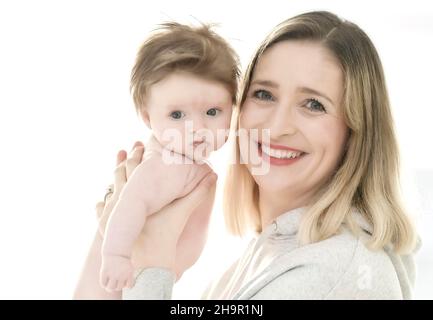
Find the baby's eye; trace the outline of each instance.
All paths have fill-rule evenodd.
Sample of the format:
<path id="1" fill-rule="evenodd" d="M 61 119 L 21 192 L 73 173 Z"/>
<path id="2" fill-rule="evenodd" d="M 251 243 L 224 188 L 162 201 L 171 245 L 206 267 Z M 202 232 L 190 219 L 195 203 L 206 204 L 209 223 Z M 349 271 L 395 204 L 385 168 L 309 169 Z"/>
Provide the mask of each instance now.
<path id="1" fill-rule="evenodd" d="M 326 112 L 326 110 L 324 107 L 322 103 L 321 103 L 317 100 L 313 98 L 311 98 L 307 100 L 307 104 L 306 104 L 308 109 L 314 112 Z"/>
<path id="2" fill-rule="evenodd" d="M 269 91 L 260 89 L 253 92 L 253 97 L 254 97 L 260 100 L 271 101 L 275 100 L 274 99 L 274 98 L 270 92 Z"/>
<path id="3" fill-rule="evenodd" d="M 215 116 L 220 112 L 222 111 L 216 108 L 212 108 L 208 110 L 206 114 L 210 116 Z"/>
<path id="4" fill-rule="evenodd" d="M 178 120 L 182 118 L 182 117 L 186 115 L 181 111 L 173 111 L 170 115 L 170 117 L 176 120 Z"/>

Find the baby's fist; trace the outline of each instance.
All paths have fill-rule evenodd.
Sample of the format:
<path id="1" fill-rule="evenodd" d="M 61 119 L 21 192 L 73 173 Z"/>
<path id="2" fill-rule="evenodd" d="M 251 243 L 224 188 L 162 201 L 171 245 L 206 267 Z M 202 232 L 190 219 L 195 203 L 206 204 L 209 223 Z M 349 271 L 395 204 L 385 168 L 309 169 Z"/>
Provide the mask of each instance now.
<path id="1" fill-rule="evenodd" d="M 109 292 L 119 291 L 125 288 L 130 288 L 134 285 L 133 274 L 133 267 L 130 259 L 125 257 L 112 255 L 104 255 L 102 259 L 102 264 L 100 274 L 100 286 Z"/>

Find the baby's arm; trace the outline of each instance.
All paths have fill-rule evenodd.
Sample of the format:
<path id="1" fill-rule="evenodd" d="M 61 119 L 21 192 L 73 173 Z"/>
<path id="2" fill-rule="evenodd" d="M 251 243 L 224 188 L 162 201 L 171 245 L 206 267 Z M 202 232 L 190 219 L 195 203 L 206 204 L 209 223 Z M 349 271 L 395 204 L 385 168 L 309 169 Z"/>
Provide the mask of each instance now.
<path id="1" fill-rule="evenodd" d="M 157 211 L 175 199 L 182 191 L 192 166 L 180 165 L 166 165 L 162 162 L 161 155 L 155 152 L 150 154 L 146 154 L 144 159 L 135 169 L 129 178 L 123 189 L 108 221 L 104 239 L 103 254 L 116 255 L 129 257 L 131 253 L 133 244 L 141 231 L 147 216 Z"/>
<path id="2" fill-rule="evenodd" d="M 158 207 L 162 207 L 173 200 L 176 194 L 180 193 L 191 168 L 180 165 L 175 170 L 174 166 L 165 166 L 158 152 L 147 152 L 142 161 L 135 169 L 129 178 L 123 189 L 107 223 L 102 250 L 102 261 L 100 275 L 101 286 L 108 290 L 120 290 L 125 287 L 132 285 L 133 267 L 130 258 L 133 246 L 144 225 L 147 215 L 158 211 Z M 160 188 L 160 184 L 166 174 L 172 174 L 170 188 Z"/>
<path id="3" fill-rule="evenodd" d="M 113 285 L 109 285 L 111 279 L 116 279 L 116 282 L 125 283 L 131 277 L 132 267 L 130 260 L 133 245 L 144 225 L 147 215 L 158 211 L 173 200 L 190 192 L 206 173 L 210 170 L 207 165 L 175 164 L 163 164 L 160 152 L 151 152 L 146 154 L 142 162 L 133 172 L 121 193 L 108 222 L 102 250 L 103 260 L 101 274 L 101 285 L 113 289 Z M 116 286 L 118 291 L 125 285 Z"/>

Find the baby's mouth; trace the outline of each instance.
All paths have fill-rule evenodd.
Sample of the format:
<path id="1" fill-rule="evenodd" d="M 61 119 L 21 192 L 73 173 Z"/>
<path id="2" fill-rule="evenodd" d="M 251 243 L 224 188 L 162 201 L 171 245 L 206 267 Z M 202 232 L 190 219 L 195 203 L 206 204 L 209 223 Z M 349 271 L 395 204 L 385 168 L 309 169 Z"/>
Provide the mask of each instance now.
<path id="1" fill-rule="evenodd" d="M 200 145 L 204 142 L 202 141 L 195 141 L 197 142 L 193 142 L 193 146 L 196 147 L 199 145 Z"/>

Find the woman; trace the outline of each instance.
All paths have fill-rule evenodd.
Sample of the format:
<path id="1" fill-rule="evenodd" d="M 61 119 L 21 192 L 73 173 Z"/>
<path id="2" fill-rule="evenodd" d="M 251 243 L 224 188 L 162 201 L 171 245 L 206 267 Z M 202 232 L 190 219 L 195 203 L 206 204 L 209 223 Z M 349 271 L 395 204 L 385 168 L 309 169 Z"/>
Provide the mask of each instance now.
<path id="1" fill-rule="evenodd" d="M 399 161 L 398 150 L 382 67 L 375 48 L 365 33 L 355 25 L 328 12 L 310 12 L 291 18 L 277 26 L 261 44 L 246 72 L 232 128 L 237 132 L 234 145 L 237 164 L 230 166 L 225 187 L 224 208 L 227 225 L 233 233 L 240 235 L 253 228 L 257 234 L 243 255 L 220 279 L 208 287 L 203 297 L 209 299 L 410 299 L 414 280 L 414 267 L 412 254 L 416 249 L 416 232 L 402 204 L 399 193 Z M 137 274 L 135 287 L 122 293 L 125 299 L 168 299 L 177 276 L 197 260 L 200 252 L 194 247 L 193 234 L 206 231 L 206 222 L 185 223 L 194 207 L 214 190 L 215 177 L 207 177 L 193 192 L 155 214 L 146 226 L 135 252 Z M 98 287 L 91 266 L 99 263 L 91 253 L 76 292 L 76 298 L 86 297 L 85 290 L 94 297 Z M 130 172 L 141 159 L 142 149 L 138 148 L 125 163 L 126 154 L 120 154 L 118 171 L 125 171 L 120 178 L 116 174 L 115 189 L 120 190 Z M 269 166 L 265 173 L 256 171 L 255 162 L 245 156 L 252 152 Z M 115 199 L 116 191 L 106 204 L 100 204 L 97 210 L 107 216 Z M 97 253 L 98 241 L 93 247 Z"/>

